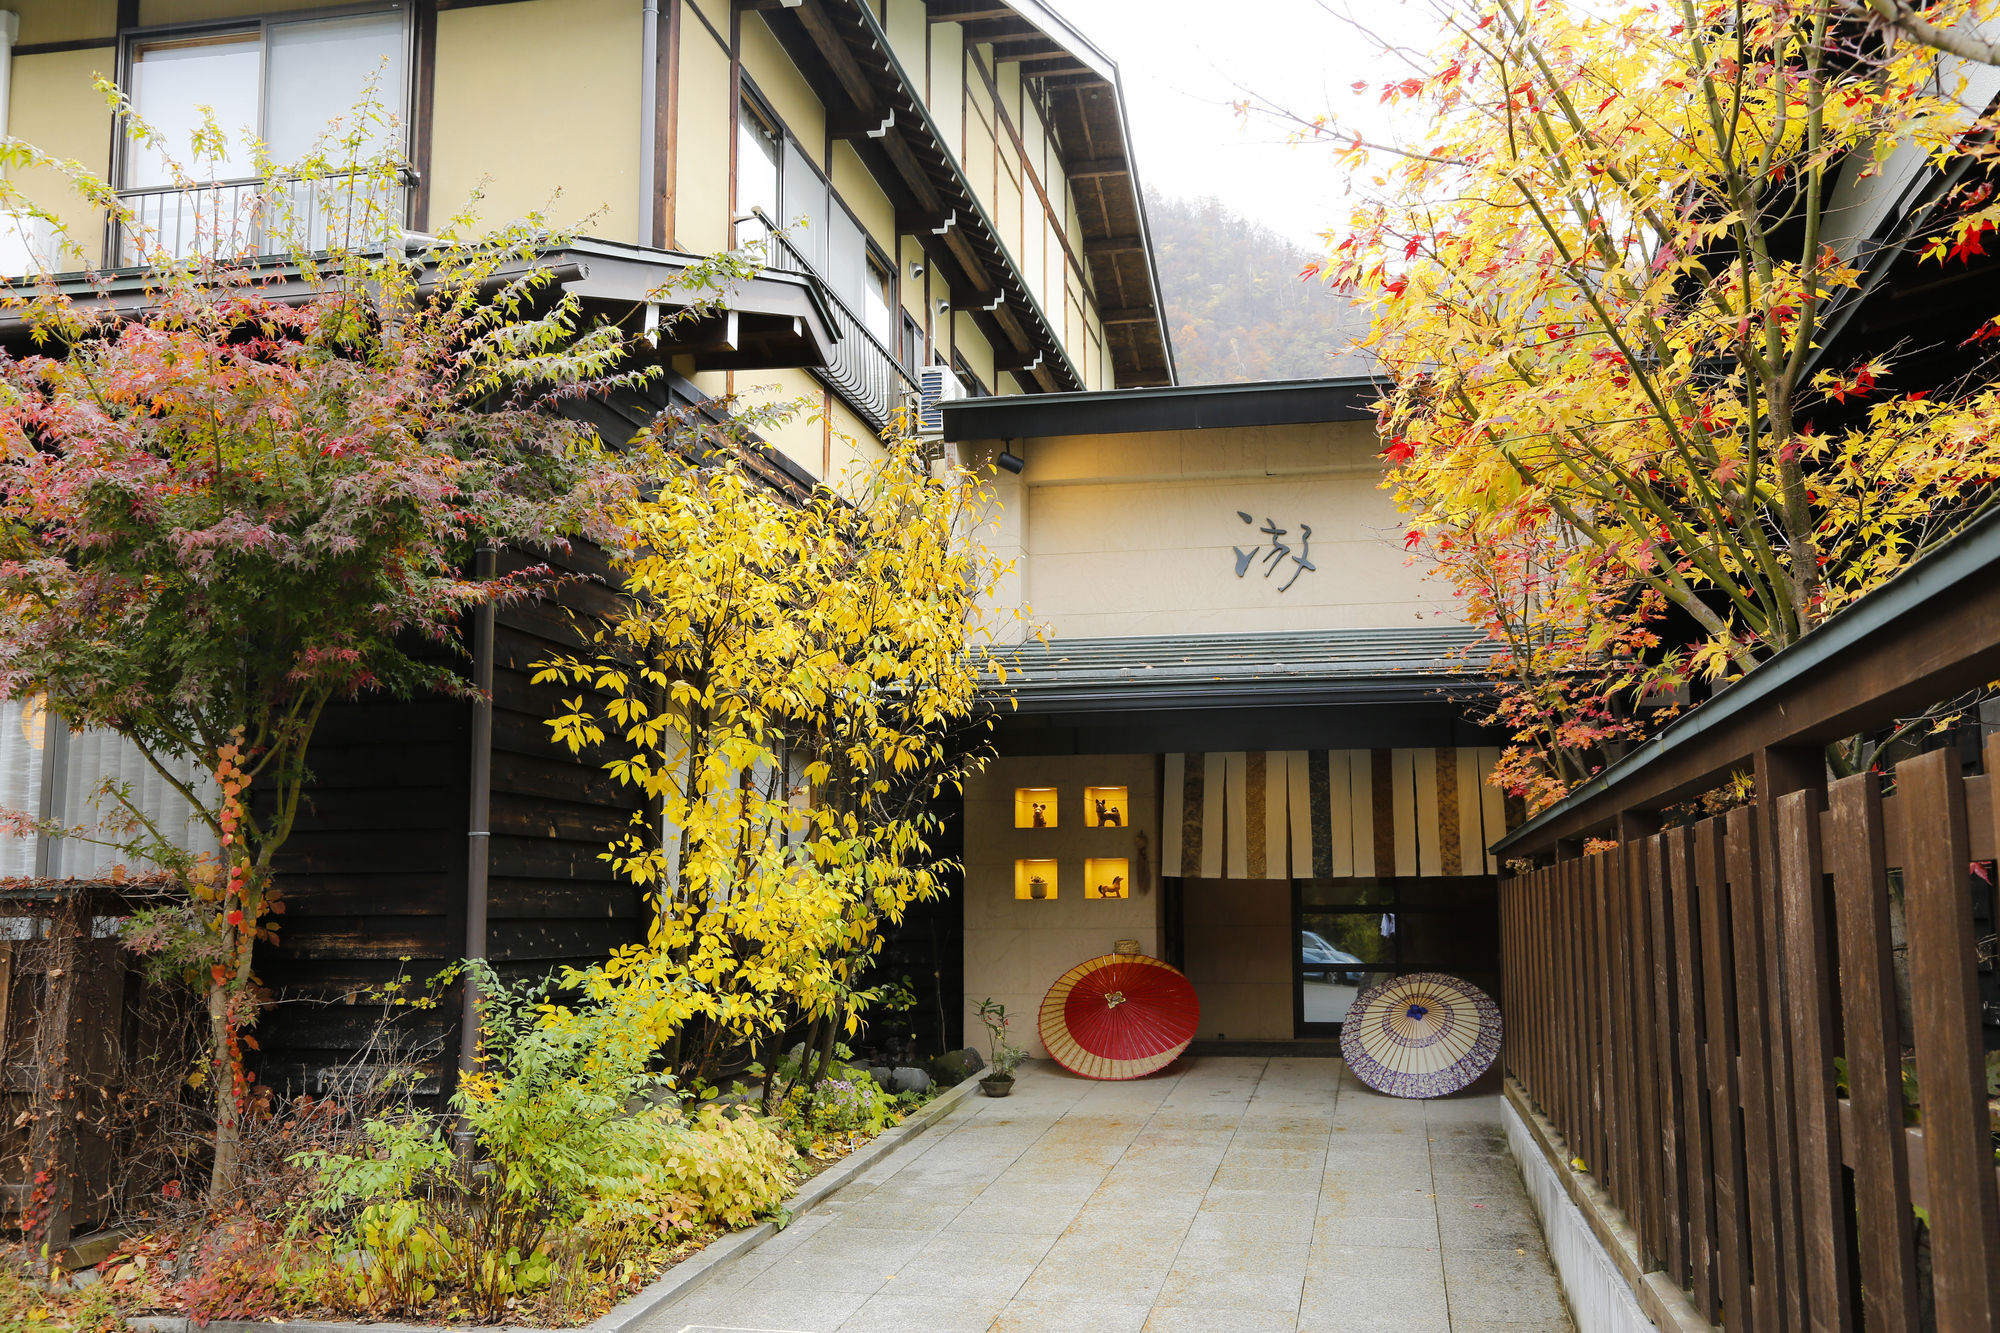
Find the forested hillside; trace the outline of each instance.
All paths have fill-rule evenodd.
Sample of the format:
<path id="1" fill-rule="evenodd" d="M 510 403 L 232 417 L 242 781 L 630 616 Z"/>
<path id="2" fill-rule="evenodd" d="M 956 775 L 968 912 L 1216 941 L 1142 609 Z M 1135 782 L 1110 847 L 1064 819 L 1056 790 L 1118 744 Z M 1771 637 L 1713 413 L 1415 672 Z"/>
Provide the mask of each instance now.
<path id="1" fill-rule="evenodd" d="M 1183 200 L 1153 195 L 1147 201 L 1148 217 L 1181 383 L 1307 378 L 1365 372 L 1366 359 L 1345 351 L 1351 339 L 1366 327 L 1365 315 L 1319 281 L 1299 277 L 1314 252 L 1232 211 L 1217 199 Z"/>

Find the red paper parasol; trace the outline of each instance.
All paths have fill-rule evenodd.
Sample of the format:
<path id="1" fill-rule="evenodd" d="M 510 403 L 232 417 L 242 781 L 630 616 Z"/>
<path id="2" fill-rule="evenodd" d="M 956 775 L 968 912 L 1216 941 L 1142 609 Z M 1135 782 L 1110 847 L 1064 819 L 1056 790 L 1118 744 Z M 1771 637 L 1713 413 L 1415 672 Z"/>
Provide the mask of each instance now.
<path id="1" fill-rule="evenodd" d="M 1122 1080 L 1143 1077 L 1168 1065 L 1184 1051 L 1196 1033 L 1200 1005 L 1193 987 L 1178 970 L 1150 956 L 1113 954 L 1094 958 L 1069 970 L 1053 985 L 1041 1005 L 1037 1030 L 1051 1057 L 1072 1072 L 1095 1080 Z"/>

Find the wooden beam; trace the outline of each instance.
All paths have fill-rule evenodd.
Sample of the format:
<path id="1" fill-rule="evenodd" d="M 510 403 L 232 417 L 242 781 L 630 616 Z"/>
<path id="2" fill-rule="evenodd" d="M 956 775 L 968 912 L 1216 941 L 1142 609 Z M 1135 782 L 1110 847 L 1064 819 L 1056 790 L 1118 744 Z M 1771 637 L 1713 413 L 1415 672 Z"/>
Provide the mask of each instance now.
<path id="1" fill-rule="evenodd" d="M 1072 180 L 1078 180 L 1131 175 L 1131 166 L 1126 158 L 1110 159 L 1080 160 L 1068 165 L 1064 169 L 1066 175 Z"/>
<path id="2" fill-rule="evenodd" d="M 1127 253 L 1143 253 L 1146 248 L 1144 238 L 1138 235 L 1122 235 L 1096 238 L 1085 238 L 1083 246 L 1086 256 L 1105 257 Z"/>
<path id="3" fill-rule="evenodd" d="M 1104 310 L 1100 314 L 1100 322 L 1105 326 L 1124 324 L 1151 324 L 1158 320 L 1157 308 L 1148 306 L 1125 309 Z"/>
<path id="4" fill-rule="evenodd" d="M 836 140 L 881 139 L 895 126 L 895 115 L 893 109 L 885 109 L 879 114 L 830 113 L 827 118 L 828 134 Z"/>
<path id="5" fill-rule="evenodd" d="M 896 225 L 899 235 L 943 235 L 955 225 L 957 220 L 955 212 L 947 211 L 941 213 L 927 214 L 899 213 L 896 218 Z"/>
<path id="6" fill-rule="evenodd" d="M 986 7 L 952 12 L 941 12 L 934 10 L 929 14 L 929 22 L 933 24 L 946 22 L 966 23 L 986 19 L 1017 17 L 1016 11 L 1007 7 Z"/>

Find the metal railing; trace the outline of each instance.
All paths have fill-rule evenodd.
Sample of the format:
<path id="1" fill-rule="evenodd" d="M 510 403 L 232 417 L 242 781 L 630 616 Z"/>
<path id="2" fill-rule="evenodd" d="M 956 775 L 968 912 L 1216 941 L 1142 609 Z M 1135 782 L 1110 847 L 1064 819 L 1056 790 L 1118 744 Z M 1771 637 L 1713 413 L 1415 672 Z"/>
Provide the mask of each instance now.
<path id="1" fill-rule="evenodd" d="M 279 176 L 140 188 L 118 192 L 126 216 L 112 219 L 107 245 L 111 264 L 122 267 L 145 263 L 161 256 L 183 258 L 195 255 L 229 258 L 303 250 L 316 252 L 383 246 L 403 229 L 413 178 L 406 172 L 389 181 L 375 171 L 350 171 L 309 177 Z"/>
<path id="2" fill-rule="evenodd" d="M 918 385 L 894 353 L 876 335 L 808 259 L 782 232 L 774 229 L 769 232 L 768 267 L 809 277 L 819 285 L 833 314 L 838 338 L 827 365 L 809 370 L 837 394 L 877 431 L 887 428 L 893 410 L 917 393 Z"/>

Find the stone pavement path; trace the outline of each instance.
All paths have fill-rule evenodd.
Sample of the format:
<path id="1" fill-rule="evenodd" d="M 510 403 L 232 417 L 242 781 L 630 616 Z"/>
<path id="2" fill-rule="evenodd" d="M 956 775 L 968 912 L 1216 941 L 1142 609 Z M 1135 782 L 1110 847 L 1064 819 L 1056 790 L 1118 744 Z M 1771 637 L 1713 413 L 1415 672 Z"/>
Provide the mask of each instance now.
<path id="1" fill-rule="evenodd" d="M 1012 1098 L 972 1097 L 913 1144 L 864 1175 L 680 1304 L 650 1319 L 643 1333 L 749 1330 L 778 1333 L 1364 1333 L 1368 1330 L 1541 1333 L 1573 1329 L 1517 1169 L 1505 1146 L 1498 1095 L 1489 1092 L 1424 1103 L 1385 1099 L 1357 1083 L 1338 1060 L 1204 1057 L 1185 1060 L 1171 1074 L 1129 1083 L 1089 1083 L 1042 1061 L 1022 1067 Z"/>

